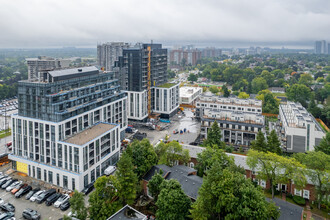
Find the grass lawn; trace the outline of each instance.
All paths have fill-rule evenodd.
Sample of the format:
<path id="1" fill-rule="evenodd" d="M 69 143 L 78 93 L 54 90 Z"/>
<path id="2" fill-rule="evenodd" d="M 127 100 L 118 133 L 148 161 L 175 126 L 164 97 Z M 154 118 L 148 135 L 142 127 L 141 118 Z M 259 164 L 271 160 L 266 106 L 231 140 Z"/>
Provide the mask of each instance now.
<path id="1" fill-rule="evenodd" d="M 274 93 L 273 92 L 274 96 L 282 97 L 286 97 L 286 94 L 284 93 Z"/>
<path id="2" fill-rule="evenodd" d="M 0 132 L 0 139 L 11 135 L 11 129 L 6 129 L 8 130 L 4 130 Z"/>
<path id="3" fill-rule="evenodd" d="M 170 88 L 175 85 L 177 84 L 171 83 L 166 83 L 161 85 L 160 85 L 157 87 L 166 88 Z"/>
<path id="4" fill-rule="evenodd" d="M 330 218 L 330 214 L 328 214 L 328 212 L 324 209 L 321 208 L 321 210 L 318 209 L 316 204 L 312 204 L 310 203 L 311 208 L 311 212 L 314 214 L 324 217 L 328 219 Z"/>

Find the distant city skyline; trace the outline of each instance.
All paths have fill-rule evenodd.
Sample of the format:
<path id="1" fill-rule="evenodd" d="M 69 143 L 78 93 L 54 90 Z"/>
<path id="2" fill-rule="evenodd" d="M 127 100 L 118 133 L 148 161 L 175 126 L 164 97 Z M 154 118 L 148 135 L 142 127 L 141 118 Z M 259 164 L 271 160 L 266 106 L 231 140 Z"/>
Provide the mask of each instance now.
<path id="1" fill-rule="evenodd" d="M 204 45 L 220 47 L 240 47 L 257 46 L 307 48 L 312 49 L 316 40 L 324 40 L 329 41 L 330 31 L 330 1 L 324 0 L 274 0 L 270 1 L 256 0 L 247 1 L 243 0 L 229 1 L 206 0 L 200 1 L 177 0 L 159 1 L 150 0 L 140 1 L 127 0 L 119 1 L 104 1 L 100 0 L 92 1 L 57 0 L 44 1 L 40 0 L 20 1 L 2 0 L 0 11 L 0 48 L 18 48 L 76 46 L 90 47 L 100 42 L 114 41 L 133 42 L 150 42 L 151 39 L 164 45 L 185 44 Z"/>

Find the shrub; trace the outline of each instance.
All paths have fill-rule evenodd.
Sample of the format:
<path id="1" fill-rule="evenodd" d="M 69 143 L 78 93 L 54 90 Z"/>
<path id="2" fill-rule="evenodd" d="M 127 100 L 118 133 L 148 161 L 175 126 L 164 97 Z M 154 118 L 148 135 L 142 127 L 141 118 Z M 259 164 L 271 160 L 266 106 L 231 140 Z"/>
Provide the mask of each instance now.
<path id="1" fill-rule="evenodd" d="M 293 199 L 293 195 L 289 193 L 285 196 L 288 198 Z"/>
<path id="2" fill-rule="evenodd" d="M 233 152 L 234 148 L 233 146 L 226 146 L 225 149 L 226 152 L 231 153 Z"/>
<path id="3" fill-rule="evenodd" d="M 305 199 L 300 196 L 298 196 L 294 195 L 293 198 L 294 202 L 299 205 L 305 205 L 306 203 Z"/>

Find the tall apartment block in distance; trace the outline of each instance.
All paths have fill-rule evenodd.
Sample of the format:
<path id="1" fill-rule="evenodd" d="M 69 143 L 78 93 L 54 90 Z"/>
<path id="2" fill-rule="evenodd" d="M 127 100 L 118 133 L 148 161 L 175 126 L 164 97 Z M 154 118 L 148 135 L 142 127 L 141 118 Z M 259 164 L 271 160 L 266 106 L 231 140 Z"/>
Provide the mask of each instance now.
<path id="1" fill-rule="evenodd" d="M 288 152 L 303 152 L 310 151 L 314 150 L 314 147 L 318 145 L 323 137 L 325 136 L 325 132 L 312 115 L 299 103 L 287 102 L 287 104 L 282 104 L 279 106 L 280 126 L 280 136 L 285 149 Z"/>
<path id="2" fill-rule="evenodd" d="M 265 120 L 262 114 L 262 101 L 254 99 L 241 99 L 234 97 L 222 97 L 214 95 L 210 93 L 203 93 L 196 102 L 196 114 L 201 120 L 201 134 L 202 138 L 207 138 L 208 129 L 211 128 L 213 122 L 217 121 L 222 132 L 221 140 L 229 144 L 233 144 L 237 146 L 244 146 L 246 147 L 250 145 L 251 141 L 255 140 L 258 132 L 260 131 L 265 132 Z"/>
<path id="3" fill-rule="evenodd" d="M 29 176 L 57 186 L 72 190 L 76 189 L 80 191 L 88 184 L 95 181 L 97 177 L 101 176 L 107 167 L 116 163 L 119 158 L 121 136 L 127 126 L 127 98 L 125 93 L 121 91 L 117 81 L 111 72 L 103 72 L 92 66 L 79 68 L 40 72 L 38 79 L 31 79 L 19 82 L 18 91 L 18 99 L 19 105 L 18 114 L 12 116 L 12 130 L 13 152 L 9 157 L 12 161 L 12 169 L 25 173 Z"/>
<path id="4" fill-rule="evenodd" d="M 328 49 L 329 49 L 327 44 L 325 40 L 321 40 L 323 41 L 317 41 L 315 42 L 314 51 L 317 54 L 328 54 Z"/>
<path id="5" fill-rule="evenodd" d="M 123 49 L 123 56 L 119 58 L 115 65 L 115 71 L 124 90 L 126 90 L 128 98 L 128 119 L 141 121 L 146 120 L 148 116 L 152 113 L 160 114 L 161 117 L 169 117 L 175 113 L 179 106 L 179 84 L 168 83 L 167 72 L 167 49 L 162 48 L 162 44 L 138 44 L 131 48 Z"/>
<path id="6" fill-rule="evenodd" d="M 28 58 L 26 59 L 28 67 L 28 79 L 35 79 L 39 78 L 38 73 L 41 71 L 48 71 L 63 68 L 67 68 L 70 66 L 71 60 L 65 59 L 56 59 L 44 56 L 40 56 L 37 58 Z"/>
<path id="7" fill-rule="evenodd" d="M 118 57 L 121 56 L 122 56 L 123 50 L 124 49 L 128 48 L 131 46 L 127 43 L 119 42 L 109 42 L 111 43 L 98 44 L 97 47 L 97 52 L 98 64 L 99 66 L 104 68 L 104 70 L 108 71 L 112 71 L 112 69 L 115 63 L 115 61 L 118 61 Z"/>
<path id="8" fill-rule="evenodd" d="M 188 47 L 188 49 L 180 48 L 171 50 L 169 56 L 171 66 L 172 65 L 193 65 L 193 66 L 197 65 L 197 61 L 202 58 L 202 52 L 197 49 L 193 49 L 192 47 Z"/>

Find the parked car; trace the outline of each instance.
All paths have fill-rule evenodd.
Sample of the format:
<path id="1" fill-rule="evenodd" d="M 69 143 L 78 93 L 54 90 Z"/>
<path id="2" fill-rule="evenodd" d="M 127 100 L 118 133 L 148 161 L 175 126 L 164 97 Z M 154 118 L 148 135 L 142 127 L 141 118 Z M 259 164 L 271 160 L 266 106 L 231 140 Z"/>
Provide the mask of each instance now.
<path id="1" fill-rule="evenodd" d="M 41 216 L 36 210 L 33 210 L 29 208 L 28 208 L 24 210 L 22 214 L 23 218 L 31 220 L 39 220 Z"/>
<path id="2" fill-rule="evenodd" d="M 12 189 L 11 193 L 14 194 L 15 194 L 22 188 L 28 185 L 26 184 L 22 184 L 24 183 L 18 185 L 13 189 Z"/>
<path id="3" fill-rule="evenodd" d="M 15 207 L 10 203 L 5 203 L 1 205 L 0 204 L 0 209 L 1 209 L 7 212 L 14 212 L 15 211 Z"/>
<path id="4" fill-rule="evenodd" d="M 0 180 L 0 186 L 1 186 L 7 182 L 8 180 L 13 179 L 11 177 L 7 177 Z"/>
<path id="5" fill-rule="evenodd" d="M 1 197 L 0 200 L 0 205 L 4 203 L 4 201 Z"/>
<path id="6" fill-rule="evenodd" d="M 3 189 L 5 189 L 13 183 L 17 181 L 17 179 L 12 179 L 8 181 L 0 187 Z"/>
<path id="7" fill-rule="evenodd" d="M 0 216 L 0 220 L 9 220 L 14 219 L 13 216 L 14 218 L 14 213 L 12 212 L 5 212 L 7 213 L 2 213 Z"/>
<path id="8" fill-rule="evenodd" d="M 36 188 L 34 189 L 33 189 L 27 194 L 25 198 L 27 199 L 25 200 L 29 200 L 33 195 L 39 191 L 40 191 L 40 188 Z"/>
<path id="9" fill-rule="evenodd" d="M 52 195 L 46 199 L 46 203 L 45 201 L 46 206 L 50 206 L 51 205 L 58 200 L 61 195 L 60 193 L 56 193 Z"/>
<path id="10" fill-rule="evenodd" d="M 36 200 L 37 203 L 40 204 L 46 200 L 47 198 L 56 193 L 56 190 L 54 189 L 50 189 L 46 191 L 38 196 Z"/>
<path id="11" fill-rule="evenodd" d="M 30 199 L 31 203 L 32 202 L 36 201 L 37 197 L 43 193 L 45 192 L 45 190 L 41 190 L 39 191 L 33 195 Z"/>
<path id="12" fill-rule="evenodd" d="M 67 194 L 63 194 L 63 196 L 62 194 L 54 204 L 54 207 L 59 208 L 60 206 L 61 205 L 65 202 L 69 200 L 70 198 L 71 197 Z"/>
<path id="13" fill-rule="evenodd" d="M 82 191 L 82 193 L 85 193 L 83 194 L 88 195 L 94 188 L 94 183 L 91 183 L 87 185 Z"/>
<path id="14" fill-rule="evenodd" d="M 104 174 L 108 176 L 114 172 L 116 171 L 116 167 L 114 166 L 110 166 L 106 168 L 104 172 Z"/>
<path id="15" fill-rule="evenodd" d="M 15 195 L 16 198 L 20 198 L 31 190 L 32 190 L 32 187 L 28 185 L 24 187 L 19 190 Z"/>
<path id="16" fill-rule="evenodd" d="M 9 192 L 18 185 L 22 183 L 22 181 L 15 181 L 15 182 L 11 184 L 11 185 L 6 188 L 6 191 Z"/>
<path id="17" fill-rule="evenodd" d="M 63 211 L 67 210 L 70 206 L 70 205 L 69 201 L 67 201 L 63 203 L 60 205 L 60 210 Z"/>

